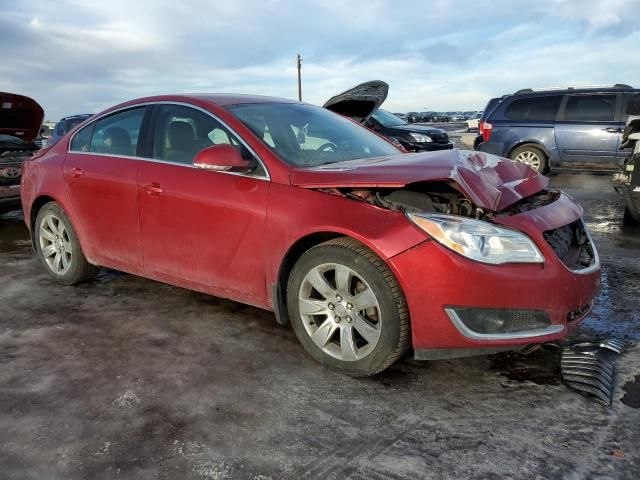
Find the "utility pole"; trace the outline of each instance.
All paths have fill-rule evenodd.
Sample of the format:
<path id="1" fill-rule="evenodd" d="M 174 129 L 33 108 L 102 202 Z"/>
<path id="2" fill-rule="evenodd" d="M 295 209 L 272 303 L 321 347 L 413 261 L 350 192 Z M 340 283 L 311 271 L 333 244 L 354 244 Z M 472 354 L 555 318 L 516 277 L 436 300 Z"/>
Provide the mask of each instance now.
<path id="1" fill-rule="evenodd" d="M 302 58 L 300 54 L 298 52 L 297 57 L 297 70 L 298 90 L 298 97 L 299 101 L 302 101 L 302 94 L 301 73 L 301 68 Z"/>

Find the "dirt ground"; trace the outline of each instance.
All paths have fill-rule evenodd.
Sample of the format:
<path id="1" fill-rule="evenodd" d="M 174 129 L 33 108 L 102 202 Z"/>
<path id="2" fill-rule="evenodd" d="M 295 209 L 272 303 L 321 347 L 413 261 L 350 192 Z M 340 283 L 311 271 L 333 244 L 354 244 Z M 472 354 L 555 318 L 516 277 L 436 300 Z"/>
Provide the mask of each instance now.
<path id="1" fill-rule="evenodd" d="M 306 355 L 289 329 L 276 325 L 272 313 L 112 271 L 103 271 L 95 281 L 74 288 L 52 284 L 33 255 L 20 213 L 0 215 L 0 479 L 298 479 L 303 478 L 372 480 L 434 478 L 639 479 L 640 470 L 640 347 L 633 347 L 618 359 L 617 388 L 612 408 L 605 408 L 562 385 L 558 377 L 557 351 L 549 346 L 528 357 L 510 354 L 426 363 L 414 362 L 410 356 L 376 378 L 356 380 L 326 371 Z M 632 343 L 640 339 L 640 232 L 621 230 L 621 201 L 612 190 L 609 176 L 561 175 L 551 179 L 583 205 L 603 262 L 602 287 L 595 309 L 576 335 L 590 337 L 619 337 Z"/>

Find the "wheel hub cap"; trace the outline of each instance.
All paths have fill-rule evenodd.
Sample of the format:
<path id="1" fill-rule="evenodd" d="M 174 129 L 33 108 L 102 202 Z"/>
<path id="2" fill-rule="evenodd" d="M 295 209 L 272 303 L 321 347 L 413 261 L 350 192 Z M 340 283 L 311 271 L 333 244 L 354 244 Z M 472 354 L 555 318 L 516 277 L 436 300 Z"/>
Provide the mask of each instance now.
<path id="1" fill-rule="evenodd" d="M 58 275 L 64 275 L 70 269 L 73 252 L 69 235 L 63 222 L 55 214 L 49 214 L 44 216 L 39 227 L 38 238 L 41 253 L 46 264 L 52 272 Z"/>
<path id="2" fill-rule="evenodd" d="M 343 265 L 331 263 L 319 265 L 307 273 L 299 290 L 299 303 L 300 313 L 306 332 L 314 343 L 328 355 L 343 361 L 355 361 L 365 357 L 375 348 L 380 338 L 381 326 L 381 317 L 379 304 L 376 295 L 361 275 L 350 268 Z"/>

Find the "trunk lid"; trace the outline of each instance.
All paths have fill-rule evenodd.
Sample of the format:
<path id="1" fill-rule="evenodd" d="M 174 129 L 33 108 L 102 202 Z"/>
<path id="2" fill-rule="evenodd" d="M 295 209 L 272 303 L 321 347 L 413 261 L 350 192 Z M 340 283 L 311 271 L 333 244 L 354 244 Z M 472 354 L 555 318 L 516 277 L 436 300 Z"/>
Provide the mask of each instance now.
<path id="1" fill-rule="evenodd" d="M 417 183 L 442 181 L 452 184 L 477 206 L 495 212 L 500 211 L 546 188 L 549 181 L 547 177 L 539 174 L 524 164 L 481 152 L 454 150 L 409 154 L 401 154 L 392 156 L 342 162 L 315 167 L 297 168 L 291 170 L 291 183 L 302 188 L 365 188 L 369 187 L 398 188 Z"/>

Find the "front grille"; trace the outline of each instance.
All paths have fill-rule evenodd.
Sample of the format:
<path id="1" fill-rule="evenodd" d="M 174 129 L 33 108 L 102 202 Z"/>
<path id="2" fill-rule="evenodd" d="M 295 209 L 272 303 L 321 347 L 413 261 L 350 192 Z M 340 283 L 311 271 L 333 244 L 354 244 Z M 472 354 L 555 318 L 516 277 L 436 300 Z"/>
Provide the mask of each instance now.
<path id="1" fill-rule="evenodd" d="M 583 224 L 580 219 L 570 224 L 553 230 L 544 232 L 544 237 L 556 254 L 567 267 L 573 270 L 581 270 L 592 266 L 595 262 L 595 251 Z"/>
<path id="2" fill-rule="evenodd" d="M 26 157 L 17 157 L 0 156 L 0 186 L 6 186 L 17 185 L 21 183 L 22 167 L 23 161 Z"/>

